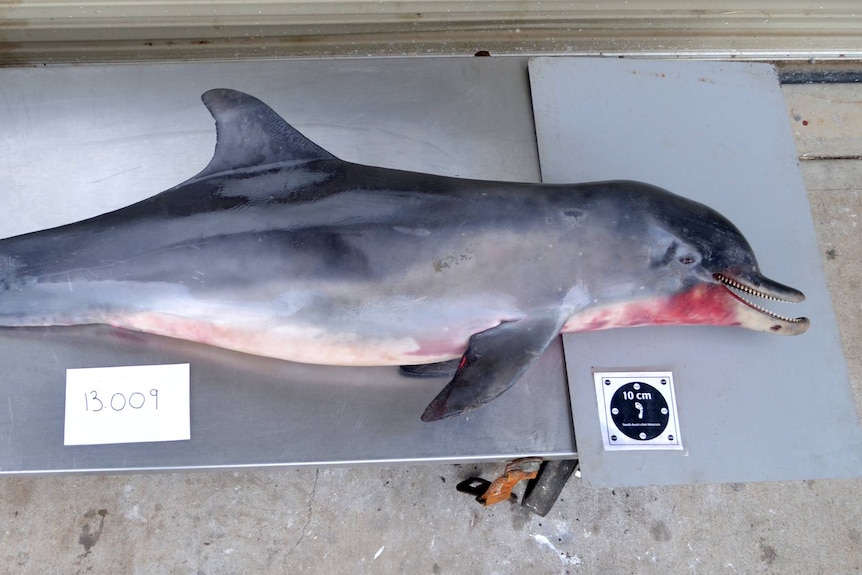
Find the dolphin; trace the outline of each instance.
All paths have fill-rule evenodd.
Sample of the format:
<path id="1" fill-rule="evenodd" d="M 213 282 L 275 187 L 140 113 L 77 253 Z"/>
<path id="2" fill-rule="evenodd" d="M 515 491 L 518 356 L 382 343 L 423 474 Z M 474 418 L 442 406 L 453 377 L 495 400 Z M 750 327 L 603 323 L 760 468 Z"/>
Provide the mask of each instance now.
<path id="1" fill-rule="evenodd" d="M 733 223 L 707 206 L 639 181 L 611 181 L 558 185 L 478 181 L 361 165 L 341 160 L 303 136 L 260 100 L 238 91 L 215 88 L 201 97 L 216 121 L 217 141 L 213 158 L 199 174 L 173 188 L 126 207 L 75 223 L 0 240 L 0 326 L 106 324 L 295 362 L 350 366 L 401 366 L 409 375 L 453 375 L 421 417 L 427 422 L 470 411 L 494 399 L 515 383 L 559 333 L 651 325 L 729 325 L 785 335 L 804 333 L 809 319 L 784 317 L 750 301 L 751 296 L 786 302 L 802 302 L 803 293 L 763 276 L 749 244 Z"/>

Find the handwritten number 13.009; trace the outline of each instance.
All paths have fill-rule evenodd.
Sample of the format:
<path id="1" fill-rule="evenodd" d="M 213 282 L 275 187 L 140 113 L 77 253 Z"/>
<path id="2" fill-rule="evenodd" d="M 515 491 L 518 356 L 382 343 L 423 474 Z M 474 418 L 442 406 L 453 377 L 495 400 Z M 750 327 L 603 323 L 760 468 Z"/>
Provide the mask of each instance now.
<path id="1" fill-rule="evenodd" d="M 134 392 L 128 395 L 121 393 L 113 393 L 110 398 L 103 400 L 95 389 L 85 393 L 85 411 L 92 412 L 97 412 L 108 409 L 113 411 L 120 412 L 128 408 L 134 410 L 138 410 L 142 408 L 147 404 L 149 395 L 153 409 L 158 410 L 158 389 L 153 388 L 149 390 L 147 395 L 140 392 Z"/>

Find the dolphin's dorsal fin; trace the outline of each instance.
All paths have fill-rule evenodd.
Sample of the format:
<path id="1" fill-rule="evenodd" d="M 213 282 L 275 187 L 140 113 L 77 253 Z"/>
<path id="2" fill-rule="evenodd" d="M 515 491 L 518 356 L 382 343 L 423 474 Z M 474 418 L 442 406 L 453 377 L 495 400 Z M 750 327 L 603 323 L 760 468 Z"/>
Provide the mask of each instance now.
<path id="1" fill-rule="evenodd" d="M 255 166 L 295 160 L 336 159 L 333 155 L 309 140 L 260 100 L 242 92 L 228 89 L 213 89 L 204 93 L 201 98 L 216 121 L 217 141 L 213 158 L 208 165 L 197 177 L 205 176 L 227 171 Z"/>

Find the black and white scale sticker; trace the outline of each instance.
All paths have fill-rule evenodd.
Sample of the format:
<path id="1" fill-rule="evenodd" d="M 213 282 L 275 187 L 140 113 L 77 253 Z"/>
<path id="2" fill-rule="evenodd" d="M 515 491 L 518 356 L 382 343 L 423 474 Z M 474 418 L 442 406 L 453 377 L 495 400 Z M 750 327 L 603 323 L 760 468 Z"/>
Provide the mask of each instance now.
<path id="1" fill-rule="evenodd" d="M 602 435 L 605 450 L 654 450 L 683 449 L 679 431 L 677 410 L 671 372 L 595 372 L 594 376 Z"/>

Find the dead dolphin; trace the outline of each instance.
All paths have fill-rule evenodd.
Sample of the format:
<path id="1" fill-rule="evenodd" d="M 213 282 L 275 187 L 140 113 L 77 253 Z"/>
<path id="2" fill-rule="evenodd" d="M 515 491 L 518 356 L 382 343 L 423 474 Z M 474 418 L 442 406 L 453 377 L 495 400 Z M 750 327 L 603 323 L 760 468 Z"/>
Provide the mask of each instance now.
<path id="1" fill-rule="evenodd" d="M 763 277 L 748 242 L 730 221 L 706 206 L 645 183 L 622 181 L 551 185 L 475 181 L 366 166 L 342 161 L 307 139 L 259 100 L 237 91 L 217 89 L 201 97 L 216 120 L 217 140 L 214 156 L 204 171 L 178 186 L 130 206 L 80 222 L 0 240 L 0 326 L 108 324 L 291 361 L 335 365 L 407 365 L 409 373 L 433 373 L 452 359 L 458 372 L 422 415 L 426 421 L 463 413 L 494 399 L 511 386 L 559 333 L 645 325 L 700 324 L 735 326 L 786 335 L 805 332 L 808 319 L 782 317 L 746 300 L 746 295 L 789 302 L 803 301 L 803 293 Z"/>

